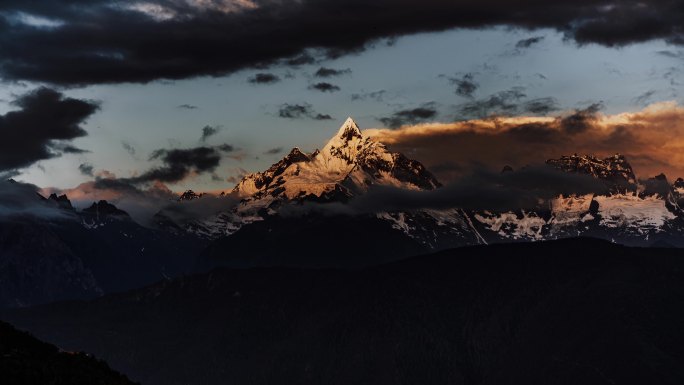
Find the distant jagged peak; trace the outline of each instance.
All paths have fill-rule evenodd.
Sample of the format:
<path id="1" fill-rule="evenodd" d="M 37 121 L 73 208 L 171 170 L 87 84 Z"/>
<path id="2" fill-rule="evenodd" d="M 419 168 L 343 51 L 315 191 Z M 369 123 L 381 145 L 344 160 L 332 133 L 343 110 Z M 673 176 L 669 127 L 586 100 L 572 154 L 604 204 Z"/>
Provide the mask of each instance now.
<path id="1" fill-rule="evenodd" d="M 50 202 L 52 202 L 57 205 L 57 207 L 64 209 L 70 210 L 74 209 L 70 201 L 67 196 L 68 195 L 63 194 L 58 196 L 56 193 L 51 193 L 47 199 Z"/>
<path id="2" fill-rule="evenodd" d="M 203 193 L 198 194 L 193 191 L 194 190 L 189 189 L 190 190 L 187 190 L 179 196 L 178 201 L 191 201 L 200 198 L 206 194 Z"/>
<path id="3" fill-rule="evenodd" d="M 89 219 L 99 222 L 109 218 L 116 219 L 131 219 L 128 213 L 118 208 L 114 205 L 105 200 L 101 200 L 96 202 L 93 202 L 91 206 L 82 210 L 81 214 L 85 217 L 90 217 Z"/>
<path id="4" fill-rule="evenodd" d="M 570 172 L 577 172 L 591 175 L 601 179 L 611 179 L 618 178 L 632 184 L 636 183 L 636 177 L 631 166 L 624 155 L 617 153 L 615 155 L 602 159 L 594 155 L 581 155 L 575 154 L 568 156 L 562 156 L 558 159 L 549 159 L 545 163 L 563 171 Z"/>

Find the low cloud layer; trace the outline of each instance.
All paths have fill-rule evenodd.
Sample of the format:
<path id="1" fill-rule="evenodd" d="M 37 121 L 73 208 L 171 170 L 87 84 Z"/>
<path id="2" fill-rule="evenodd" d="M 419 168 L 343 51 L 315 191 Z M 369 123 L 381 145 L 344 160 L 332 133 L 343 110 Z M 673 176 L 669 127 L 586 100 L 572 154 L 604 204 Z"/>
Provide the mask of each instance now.
<path id="1" fill-rule="evenodd" d="M 17 219 L 27 216 L 45 218 L 70 218 L 69 213 L 62 210 L 57 209 L 56 204 L 52 204 L 37 194 L 38 188 L 34 185 L 7 180 L 0 180 L 0 220 Z"/>
<path id="2" fill-rule="evenodd" d="M 612 1 L 600 0 L 543 2 L 531 0 L 516 1 L 486 0 L 475 1 L 425 0 L 419 3 L 411 0 L 253 0 L 187 1 L 150 0 L 144 2 L 100 0 L 84 1 L 63 0 L 45 1 L 9 1 L 1 2 L 0 10 L 0 76 L 6 80 L 25 80 L 67 85 L 132 82 L 146 82 L 158 79 L 179 79 L 205 75 L 223 75 L 240 69 L 278 62 L 290 65 L 310 64 L 316 61 L 308 51 L 319 48 L 326 57 L 336 57 L 347 52 L 357 52 L 375 39 L 457 28 L 483 28 L 500 25 L 529 29 L 553 28 L 579 44 L 595 43 L 607 46 L 619 46 L 661 38 L 673 44 L 684 45 L 684 11 L 679 0 L 654 0 L 647 3 L 636 0 Z"/>
<path id="3" fill-rule="evenodd" d="M 19 97 L 11 103 L 19 109 L 0 115 L 0 174 L 11 173 L 15 170 L 25 168 L 39 161 L 61 156 L 66 153 L 81 153 L 85 151 L 74 146 L 70 142 L 74 139 L 88 135 L 82 126 L 88 118 L 98 110 L 98 104 L 91 101 L 70 98 L 55 90 L 48 88 L 38 88 Z"/>
<path id="4" fill-rule="evenodd" d="M 486 210 L 502 211 L 548 207 L 549 201 L 561 195 L 601 193 L 607 193 L 606 185 L 599 180 L 588 175 L 573 173 L 566 173 L 544 165 L 533 165 L 519 171 L 502 173 L 486 171 L 482 169 L 476 170 L 438 189 L 432 190 L 411 190 L 388 186 L 371 186 L 365 194 L 356 197 L 346 204 L 336 203 L 316 203 L 308 202 L 301 205 L 292 205 L 281 210 L 282 215 L 295 216 L 312 213 L 336 215 L 355 215 L 384 212 L 428 209 L 443 210 L 447 209 Z"/>
<path id="5" fill-rule="evenodd" d="M 127 183 L 125 179 L 118 179 L 110 175 L 106 177 L 102 177 L 94 181 L 88 181 L 70 189 L 45 189 L 41 192 L 46 195 L 53 193 L 67 195 L 75 207 L 80 208 L 88 207 L 93 201 L 106 200 L 131 215 L 134 220 L 142 225 L 152 227 L 156 225 L 154 218 L 159 212 L 179 225 L 192 220 L 205 218 L 231 208 L 239 202 L 239 198 L 230 194 L 222 196 L 208 194 L 197 200 L 178 202 L 178 195 L 174 193 L 163 183 L 157 182 L 145 187 L 140 187 Z M 45 212 L 36 213 L 42 216 L 55 214 L 53 210 Z M 0 197 L 2 197 L 2 189 L 0 185 Z M 2 209 L 0 204 L 0 215 Z"/>
<path id="6" fill-rule="evenodd" d="M 422 124 L 394 129 L 369 129 L 366 133 L 386 144 L 393 150 L 402 152 L 422 162 L 444 182 L 458 178 L 469 173 L 474 169 L 483 168 L 499 171 L 505 164 L 517 168 L 574 153 L 608 156 L 618 152 L 626 155 L 638 176 L 644 178 L 664 172 L 671 180 L 684 175 L 684 108 L 671 101 L 652 105 L 638 112 L 607 115 L 600 112 L 601 105 L 597 104 L 551 117 L 538 116 L 497 118 L 446 123 Z"/>

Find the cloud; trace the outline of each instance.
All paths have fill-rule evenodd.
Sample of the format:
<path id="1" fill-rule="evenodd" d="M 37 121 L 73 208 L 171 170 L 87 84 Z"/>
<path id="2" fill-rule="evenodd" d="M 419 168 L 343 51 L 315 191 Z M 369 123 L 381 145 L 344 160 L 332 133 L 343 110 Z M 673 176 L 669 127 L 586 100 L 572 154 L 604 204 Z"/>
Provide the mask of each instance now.
<path id="1" fill-rule="evenodd" d="M 179 182 L 193 175 L 206 174 L 213 174 L 220 164 L 223 154 L 235 151 L 235 147 L 227 143 L 216 146 L 204 146 L 182 149 L 158 149 L 151 154 L 148 160 L 161 162 L 160 166 L 153 167 L 138 175 L 126 178 L 117 178 L 112 175 L 104 175 L 96 178 L 94 188 L 137 191 L 140 185 L 146 185 L 158 183 L 174 183 Z"/>
<path id="2" fill-rule="evenodd" d="M 519 104 L 520 100 L 526 97 L 523 87 L 515 87 L 510 89 L 493 94 L 486 98 L 465 103 L 458 106 L 458 114 L 461 119 L 484 118 L 496 115 L 512 115 L 518 112 Z"/>
<path id="3" fill-rule="evenodd" d="M 221 128 L 218 126 L 211 126 L 207 125 L 202 128 L 201 142 L 205 142 L 209 138 L 215 135 L 219 132 Z"/>
<path id="4" fill-rule="evenodd" d="M 441 180 L 447 182 L 462 176 L 474 168 L 483 168 L 499 171 L 505 165 L 511 165 L 516 169 L 563 155 L 580 154 L 592 154 L 603 157 L 609 156 L 618 152 L 625 155 L 639 177 L 647 177 L 664 172 L 671 180 L 684 175 L 684 108 L 673 101 L 651 105 L 639 111 L 612 115 L 602 114 L 600 104 L 594 104 L 582 109 L 569 111 L 553 116 L 523 116 L 461 121 L 450 123 L 428 123 L 394 129 L 373 129 L 364 131 L 369 135 L 386 144 L 394 151 L 403 152 L 420 161 Z"/>
<path id="5" fill-rule="evenodd" d="M 81 163 L 78 167 L 80 173 L 86 176 L 94 176 L 93 172 L 94 168 L 92 164 L 86 163 Z"/>
<path id="6" fill-rule="evenodd" d="M 14 181 L 15 180 L 0 180 L 0 220 L 6 220 L 28 216 L 44 218 L 71 218 L 71 214 L 65 210 L 60 210 L 53 204 L 38 194 L 39 188 L 33 185 Z"/>
<path id="7" fill-rule="evenodd" d="M 199 107 L 194 105 L 186 104 L 182 104 L 176 107 L 180 109 L 193 110 L 198 109 Z"/>
<path id="8" fill-rule="evenodd" d="M 524 39 L 519 40 L 515 45 L 516 49 L 526 49 L 541 42 L 544 38 L 544 36 L 535 36 L 537 37 L 532 37 Z"/>
<path id="9" fill-rule="evenodd" d="M 281 147 L 277 147 L 268 150 L 264 152 L 264 155 L 274 155 L 279 154 L 283 152 L 283 148 Z"/>
<path id="10" fill-rule="evenodd" d="M 307 52 L 303 52 L 303 53 L 287 58 L 281 61 L 281 63 L 290 66 L 294 67 L 298 67 L 304 65 L 315 64 L 316 60 L 311 54 Z"/>
<path id="11" fill-rule="evenodd" d="M 437 114 L 434 103 L 426 103 L 419 107 L 411 109 L 406 109 L 394 112 L 391 116 L 379 118 L 378 120 L 390 128 L 398 128 L 405 125 L 419 123 L 434 118 Z"/>
<path id="12" fill-rule="evenodd" d="M 678 45 L 684 44 L 684 13 L 679 0 L 655 0 L 649 3 L 633 0 L 608 3 L 604 0 L 542 2 L 530 0 L 514 2 L 500 0 L 466 1 L 424 0 L 418 5 L 413 0 L 301 0 L 207 1 L 197 2 L 158 0 L 132 3 L 103 0 L 82 1 L 62 0 L 37 2 L 12 0 L 0 3 L 0 72 L 5 80 L 22 80 L 67 85 L 79 85 L 101 83 L 146 82 L 161 79 L 180 79 L 198 76 L 219 76 L 246 68 L 278 63 L 290 65 L 312 64 L 316 60 L 310 51 L 333 57 L 352 52 L 358 52 L 376 40 L 423 32 L 433 32 L 456 28 L 482 28 L 500 25 L 529 30 L 552 28 L 580 44 L 596 43 L 611 47 L 659 39 Z M 16 17 L 21 14 L 55 22 L 50 26 L 38 26 Z"/>
<path id="13" fill-rule="evenodd" d="M 254 84 L 273 84 L 278 82 L 282 79 L 276 75 L 271 73 L 258 73 L 248 79 L 248 82 Z"/>
<path id="14" fill-rule="evenodd" d="M 204 146 L 200 147 L 185 149 L 161 149 L 154 151 L 150 157 L 150 160 L 160 160 L 164 166 L 154 168 L 147 171 L 139 176 L 127 179 L 133 184 L 144 183 L 156 181 L 167 183 L 171 183 L 180 181 L 184 179 L 192 173 L 198 174 L 215 171 L 221 160 L 221 148 L 207 147 Z M 224 151 L 232 151 L 232 146 L 227 146 Z"/>
<path id="15" fill-rule="evenodd" d="M 280 106 L 278 112 L 277 116 L 281 118 L 294 119 L 300 119 L 307 118 L 315 120 L 332 120 L 331 116 L 327 114 L 322 114 L 314 111 L 311 105 L 307 103 L 299 104 L 291 104 L 285 103 Z"/>
<path id="16" fill-rule="evenodd" d="M 340 87 L 336 85 L 330 83 L 324 82 L 319 82 L 309 86 L 309 89 L 317 90 L 323 92 L 333 92 L 340 91 Z"/>
<path id="17" fill-rule="evenodd" d="M 560 128 L 567 133 L 572 134 L 576 134 L 584 132 L 594 127 L 599 118 L 597 113 L 604 108 L 602 103 L 594 103 L 583 109 L 576 110 L 571 114 L 560 119 L 559 124 Z"/>
<path id="18" fill-rule="evenodd" d="M 226 179 L 227 182 L 236 184 L 240 182 L 248 173 L 245 169 L 241 168 L 235 168 L 231 170 L 231 175 L 227 178 Z"/>
<path id="19" fill-rule="evenodd" d="M 65 153 L 81 153 L 85 151 L 72 146 L 69 141 L 88 135 L 82 126 L 87 119 L 99 109 L 98 104 L 91 101 L 70 98 L 55 90 L 48 88 L 39 88 L 16 98 L 11 104 L 19 109 L 0 115 L 0 173 L 12 172 L 30 166 L 38 161 L 58 157 Z"/>
<path id="20" fill-rule="evenodd" d="M 653 95 L 658 91 L 655 90 L 649 90 L 639 95 L 633 99 L 633 103 L 640 106 L 644 106 L 648 104 Z"/>
<path id="21" fill-rule="evenodd" d="M 152 227 L 156 226 L 155 216 L 160 213 L 178 224 L 182 224 L 188 221 L 205 218 L 214 214 L 230 209 L 239 202 L 239 198 L 230 193 L 223 196 L 216 196 L 210 193 L 203 195 L 201 199 L 190 201 L 178 202 L 178 195 L 169 189 L 164 183 L 155 182 L 145 187 L 136 186 L 110 175 L 106 177 L 99 177 L 95 180 L 86 182 L 69 189 L 61 189 L 49 188 L 40 190 L 44 194 L 65 194 L 77 208 L 88 207 L 93 201 L 106 200 L 130 214 L 135 221 L 145 226 Z M 0 182 L 0 199 L 2 196 L 2 187 Z M 0 216 L 2 212 L 2 204 L 0 200 Z"/>
<path id="22" fill-rule="evenodd" d="M 468 210 L 493 210 L 498 211 L 539 209 L 548 207 L 551 200 L 560 195 L 602 193 L 608 193 L 607 186 L 602 181 L 585 174 L 573 173 L 566 173 L 539 163 L 520 170 L 503 173 L 480 169 L 476 169 L 438 189 L 430 190 L 411 190 L 388 186 L 371 185 L 366 193 L 355 197 L 346 204 L 332 203 L 319 203 L 307 202 L 301 205 L 284 206 L 280 211 L 283 216 L 298 216 L 311 213 L 355 215 L 384 212 L 417 210 L 426 209 L 444 210 L 457 208 Z"/>
<path id="23" fill-rule="evenodd" d="M 154 216 L 165 207 L 177 204 L 178 196 L 162 183 L 156 182 L 146 188 L 140 188 L 110 175 L 106 177 L 98 177 L 94 180 L 83 183 L 73 188 L 66 189 L 46 188 L 40 191 L 46 195 L 53 193 L 58 195 L 65 194 L 76 208 L 84 208 L 99 200 L 105 200 L 125 211 L 137 222 L 145 226 L 153 227 L 155 225 Z"/>
<path id="24" fill-rule="evenodd" d="M 549 97 L 542 98 L 538 98 L 529 100 L 523 103 L 522 108 L 524 112 L 539 115 L 546 115 L 552 112 L 559 110 L 559 106 L 558 102 L 555 98 Z"/>
<path id="25" fill-rule="evenodd" d="M 374 92 L 360 93 L 355 93 L 351 95 L 351 99 L 352 101 L 372 99 L 378 102 L 383 102 L 386 95 L 387 95 L 387 91 L 383 89 L 384 90 L 372 91 Z"/>
<path id="26" fill-rule="evenodd" d="M 136 149 L 130 142 L 126 141 L 122 141 L 121 144 L 123 149 L 130 155 L 135 158 L 136 154 Z"/>
<path id="27" fill-rule="evenodd" d="M 344 75 L 351 74 L 352 70 L 348 68 L 346 69 L 335 69 L 323 67 L 321 67 L 315 72 L 314 76 L 322 78 L 326 78 L 339 76 Z"/>
<path id="28" fill-rule="evenodd" d="M 474 77 L 472 73 L 467 73 L 460 77 L 450 77 L 443 75 L 439 76 L 444 77 L 453 85 L 455 85 L 455 92 L 457 95 L 469 98 L 472 98 L 475 92 L 479 87 L 478 83 L 474 81 Z"/>

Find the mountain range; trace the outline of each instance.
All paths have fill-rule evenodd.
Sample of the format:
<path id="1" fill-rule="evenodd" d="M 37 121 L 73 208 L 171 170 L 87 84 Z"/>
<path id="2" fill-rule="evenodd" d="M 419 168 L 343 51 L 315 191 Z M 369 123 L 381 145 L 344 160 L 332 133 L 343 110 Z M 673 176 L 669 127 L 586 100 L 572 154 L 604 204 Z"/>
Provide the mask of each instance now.
<path id="1" fill-rule="evenodd" d="M 670 183 L 664 175 L 639 181 L 626 157 L 618 154 L 603 159 L 589 155 L 573 155 L 547 160 L 544 165 L 514 170 L 506 165 L 501 173 L 479 176 L 476 183 L 441 183 L 426 167 L 365 135 L 350 117 L 321 149 L 306 153 L 297 148 L 265 171 L 246 175 L 232 190 L 217 197 L 188 190 L 177 198 L 173 206 L 195 214 L 187 217 L 163 208 L 154 217 L 153 226 L 136 223 L 126 212 L 103 200 L 89 206 L 77 211 L 65 195 L 38 196 L 29 190 L 22 192 L 41 204 L 41 215 L 21 214 L 0 217 L 0 307 L 26 306 L 66 299 L 91 298 L 107 293 L 131 289 L 160 280 L 207 270 L 217 266 L 240 267 L 278 266 L 359 268 L 450 248 L 493 243 L 538 241 L 583 236 L 599 238 L 626 245 L 684 247 L 684 179 Z M 217 209 L 200 216 L 198 208 L 210 204 Z"/>

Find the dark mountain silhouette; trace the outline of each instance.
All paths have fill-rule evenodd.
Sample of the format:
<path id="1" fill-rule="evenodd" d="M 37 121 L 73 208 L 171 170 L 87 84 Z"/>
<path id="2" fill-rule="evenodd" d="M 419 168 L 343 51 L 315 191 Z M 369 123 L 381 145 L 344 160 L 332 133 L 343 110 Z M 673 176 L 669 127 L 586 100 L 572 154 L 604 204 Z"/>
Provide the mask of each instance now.
<path id="1" fill-rule="evenodd" d="M 87 351 L 107 360 L 116 369 L 147 385 L 203 384 L 467 384 L 684 384 L 684 258 L 680 249 L 630 248 L 595 239 L 580 238 L 555 241 L 467 247 L 358 270 L 272 268 L 235 270 L 219 269 L 207 274 L 174 279 L 145 288 L 86 302 L 79 301 L 6 311 L 0 316 L 66 349 Z M 340 242 L 355 242 L 341 234 Z"/>
<path id="2" fill-rule="evenodd" d="M 107 364 L 84 353 L 74 353 L 61 351 L 55 346 L 39 341 L 26 332 L 19 331 L 7 323 L 0 321 L 0 377 L 3 384 L 16 385 L 134 385 L 124 376 L 111 370 Z"/>

